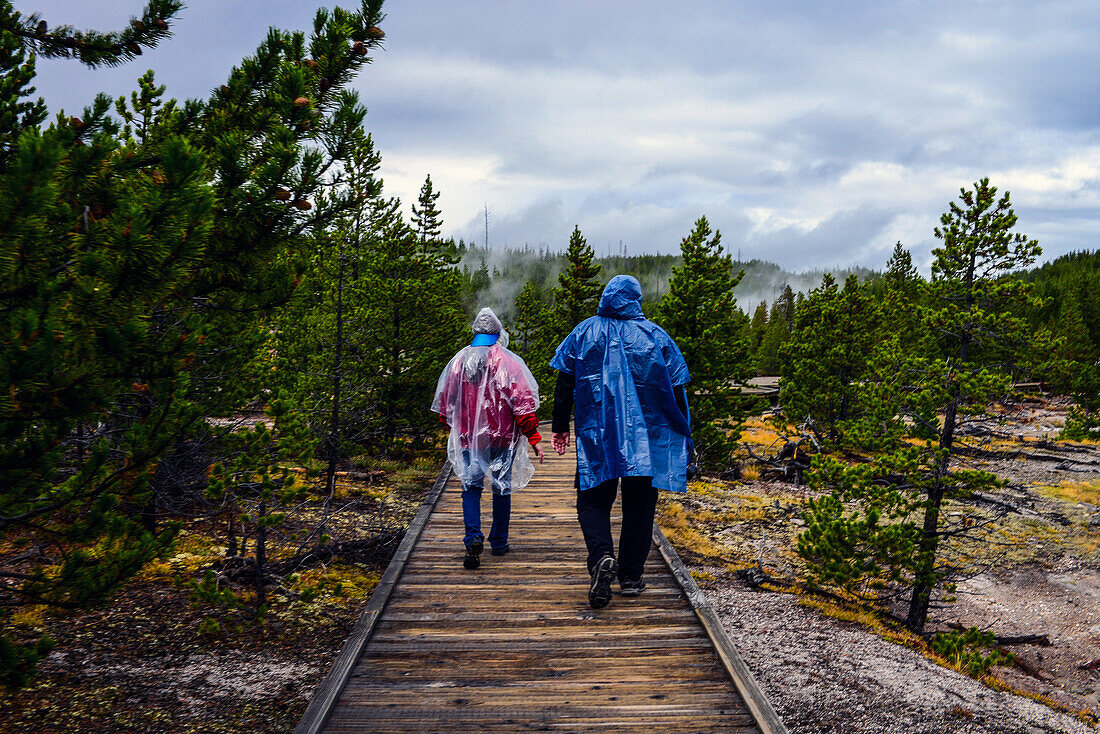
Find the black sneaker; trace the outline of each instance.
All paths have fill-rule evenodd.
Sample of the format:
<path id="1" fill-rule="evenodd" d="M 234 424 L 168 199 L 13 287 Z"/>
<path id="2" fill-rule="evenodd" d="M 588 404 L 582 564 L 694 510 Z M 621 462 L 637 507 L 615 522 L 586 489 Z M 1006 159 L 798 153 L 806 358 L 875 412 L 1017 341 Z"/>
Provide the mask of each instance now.
<path id="1" fill-rule="evenodd" d="M 473 543 L 466 546 L 466 554 L 463 563 L 464 568 L 471 570 L 479 568 L 480 564 L 480 556 L 483 550 L 483 543 Z"/>
<path id="2" fill-rule="evenodd" d="M 640 578 L 635 580 L 620 579 L 621 591 L 622 597 L 638 597 L 646 588 L 646 582 Z"/>
<path id="3" fill-rule="evenodd" d="M 611 584 L 618 571 L 618 564 L 612 556 L 603 556 L 592 571 L 592 582 L 588 596 L 591 608 L 598 609 L 608 606 L 612 596 Z"/>
<path id="4" fill-rule="evenodd" d="M 495 548 L 490 551 L 493 556 L 502 556 L 507 554 L 510 550 L 510 546 L 505 546 L 505 547 L 498 549 Z"/>

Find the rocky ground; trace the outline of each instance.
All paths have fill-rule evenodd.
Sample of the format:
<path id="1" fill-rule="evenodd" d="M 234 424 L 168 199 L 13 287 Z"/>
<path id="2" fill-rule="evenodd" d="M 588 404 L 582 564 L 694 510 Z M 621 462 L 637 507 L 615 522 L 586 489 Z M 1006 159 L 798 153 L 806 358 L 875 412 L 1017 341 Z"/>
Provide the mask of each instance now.
<path id="1" fill-rule="evenodd" d="M 1096 730 L 1076 718 L 1025 697 L 992 689 L 983 683 L 943 667 L 912 650 L 879 637 L 858 624 L 840 621 L 800 605 L 797 596 L 749 590 L 734 577 L 720 577 L 718 585 L 707 591 L 730 636 L 792 734 L 828 733 L 859 734 L 1056 734 L 1083 734 Z"/>
<path id="2" fill-rule="evenodd" d="M 696 484 L 683 500 L 663 503 L 661 521 L 688 561 L 734 641 L 793 734 L 946 733 L 1000 734 L 1095 731 L 1100 709 L 1100 475 L 1100 446 L 1053 442 L 1065 414 L 1059 405 L 1035 404 L 1007 412 L 1005 421 L 978 426 L 967 440 L 976 449 L 964 459 L 968 466 L 992 471 L 1011 483 L 989 497 L 951 506 L 948 511 L 976 518 L 997 516 L 997 528 L 970 557 L 973 575 L 961 581 L 954 601 L 943 600 L 932 610 L 928 631 L 976 626 L 1001 636 L 1046 635 L 1049 645 L 1008 645 L 1020 664 L 995 667 L 992 681 L 981 682 L 932 661 L 904 630 L 805 596 L 753 588 L 735 570 L 760 563 L 777 578 L 797 579 L 799 562 L 793 552 L 794 539 L 803 525 L 798 512 L 810 490 L 774 481 Z"/>

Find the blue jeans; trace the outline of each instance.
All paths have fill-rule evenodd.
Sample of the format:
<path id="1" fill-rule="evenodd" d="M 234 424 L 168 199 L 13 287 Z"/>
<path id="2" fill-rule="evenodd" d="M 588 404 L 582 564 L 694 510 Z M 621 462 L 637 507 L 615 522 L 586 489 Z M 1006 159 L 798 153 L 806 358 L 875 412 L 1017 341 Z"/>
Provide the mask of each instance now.
<path id="1" fill-rule="evenodd" d="M 485 476 L 485 468 L 490 467 L 492 485 L 492 523 L 488 539 L 492 550 L 503 550 L 507 548 L 511 501 L 511 494 L 502 494 L 502 490 L 510 490 L 511 469 L 513 449 L 508 447 L 488 449 L 487 455 L 475 453 L 471 456 L 471 450 L 463 450 L 463 457 L 468 466 L 467 477 L 463 480 L 462 501 L 465 530 L 464 544 L 483 543 L 485 539 L 481 529 L 481 497 Z"/>

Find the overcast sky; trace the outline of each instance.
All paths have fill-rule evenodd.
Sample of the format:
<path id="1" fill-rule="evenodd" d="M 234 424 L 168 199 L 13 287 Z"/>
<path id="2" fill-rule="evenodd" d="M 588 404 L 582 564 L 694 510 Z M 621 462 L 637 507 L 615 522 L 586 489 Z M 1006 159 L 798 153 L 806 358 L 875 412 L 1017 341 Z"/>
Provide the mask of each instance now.
<path id="1" fill-rule="evenodd" d="M 1094 250 L 1100 239 L 1100 3 L 999 0 L 832 2 L 668 2 L 565 0 L 390 0 L 385 7 L 386 47 L 355 83 L 369 109 L 368 125 L 383 156 L 382 172 L 389 192 L 411 203 L 429 172 L 441 195 L 446 234 L 483 242 L 485 204 L 489 211 L 489 243 L 563 248 L 575 223 L 600 255 L 623 244 L 629 253 L 674 252 L 699 215 L 706 215 L 732 254 L 771 260 L 791 270 L 857 264 L 881 268 L 899 239 L 925 265 L 938 218 L 960 189 L 985 176 L 1013 195 L 1019 230 L 1039 240 L 1047 260 L 1072 250 Z M 41 61 L 37 87 L 53 110 L 83 108 L 97 92 L 126 93 L 145 69 L 154 68 L 171 97 L 205 97 L 262 39 L 269 25 L 306 29 L 317 7 L 335 4 L 313 0 L 189 0 L 169 41 L 126 67 L 88 71 L 71 62 Z M 41 11 L 48 21 L 106 30 L 120 26 L 143 7 L 139 0 L 15 0 L 21 12 Z"/>

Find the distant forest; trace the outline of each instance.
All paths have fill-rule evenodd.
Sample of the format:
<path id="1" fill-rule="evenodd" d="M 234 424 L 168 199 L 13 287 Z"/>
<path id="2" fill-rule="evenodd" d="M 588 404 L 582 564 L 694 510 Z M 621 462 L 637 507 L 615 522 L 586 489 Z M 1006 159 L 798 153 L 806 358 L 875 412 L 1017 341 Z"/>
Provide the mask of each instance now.
<path id="1" fill-rule="evenodd" d="M 793 323 L 793 312 L 809 292 L 820 287 L 826 273 L 841 284 L 852 274 L 878 302 L 885 296 L 884 271 L 859 267 L 791 272 L 772 262 L 756 259 L 745 261 L 732 260 L 732 270 L 745 272 L 733 291 L 738 306 L 749 318 L 748 334 L 754 371 L 760 375 L 780 373 L 779 350 L 789 337 Z M 1034 330 L 1065 339 L 1065 349 L 1084 360 L 1100 358 L 1100 251 L 1072 252 L 1036 267 L 1015 273 L 1013 277 L 1033 285 L 1034 303 L 1023 308 L 1021 313 Z M 546 248 L 487 248 L 459 240 L 446 243 L 462 274 L 463 306 L 471 316 L 479 307 L 490 306 L 508 323 L 514 320 L 518 294 L 529 283 L 542 306 L 551 306 L 559 275 L 568 267 L 567 253 Z M 636 276 L 643 285 L 643 307 L 648 315 L 668 290 L 673 269 L 683 266 L 682 255 L 660 254 L 594 257 L 602 284 L 618 273 Z"/>

